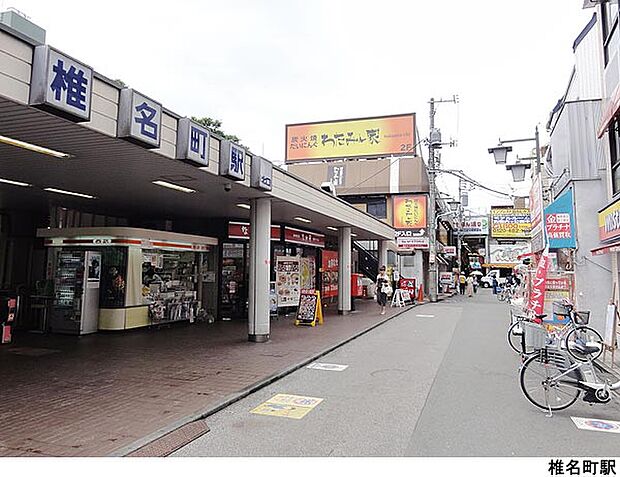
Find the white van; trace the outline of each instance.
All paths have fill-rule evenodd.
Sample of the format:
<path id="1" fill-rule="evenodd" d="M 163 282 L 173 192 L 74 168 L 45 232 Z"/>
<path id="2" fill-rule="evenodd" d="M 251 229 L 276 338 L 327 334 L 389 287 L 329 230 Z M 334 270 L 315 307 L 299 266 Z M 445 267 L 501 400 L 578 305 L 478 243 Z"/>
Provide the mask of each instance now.
<path id="1" fill-rule="evenodd" d="M 506 277 L 501 277 L 500 270 L 496 269 L 490 271 L 484 276 L 479 279 L 480 286 L 487 288 L 491 288 L 493 284 L 493 277 L 496 277 L 499 285 L 503 285 L 506 281 Z"/>

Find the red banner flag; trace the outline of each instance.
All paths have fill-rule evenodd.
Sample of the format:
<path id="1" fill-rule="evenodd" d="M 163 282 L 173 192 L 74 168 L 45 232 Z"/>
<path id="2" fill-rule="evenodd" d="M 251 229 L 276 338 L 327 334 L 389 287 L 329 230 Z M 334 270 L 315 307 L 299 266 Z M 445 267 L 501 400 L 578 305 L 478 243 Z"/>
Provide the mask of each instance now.
<path id="1" fill-rule="evenodd" d="M 537 315 L 543 314 L 545 293 L 546 291 L 547 273 L 550 262 L 548 245 L 544 250 L 539 261 L 533 281 L 529 301 L 528 309 Z"/>

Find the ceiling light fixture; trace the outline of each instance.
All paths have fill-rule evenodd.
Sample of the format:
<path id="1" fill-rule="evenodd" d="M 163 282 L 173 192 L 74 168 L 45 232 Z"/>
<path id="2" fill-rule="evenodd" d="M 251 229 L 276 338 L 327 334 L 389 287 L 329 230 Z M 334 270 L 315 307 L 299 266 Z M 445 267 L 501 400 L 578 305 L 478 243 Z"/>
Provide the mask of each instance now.
<path id="1" fill-rule="evenodd" d="M 306 223 L 311 223 L 311 220 L 310 220 L 306 218 L 301 217 L 297 216 L 299 217 L 294 217 L 295 220 Z"/>
<path id="2" fill-rule="evenodd" d="M 12 180 L 0 178 L 0 183 L 3 183 L 17 186 L 26 187 L 31 187 L 31 184 L 26 183 Z"/>
<path id="3" fill-rule="evenodd" d="M 338 229 L 336 227 L 328 226 L 326 228 L 333 231 L 338 231 Z"/>
<path id="4" fill-rule="evenodd" d="M 52 188 L 44 188 L 45 191 L 61 194 L 79 197 L 90 199 L 94 199 L 95 197 L 91 195 L 68 191 L 60 189 Z"/>
<path id="5" fill-rule="evenodd" d="M 238 207 L 245 209 L 251 209 L 251 206 L 248 204 L 242 203 L 238 203 L 237 206 Z"/>
<path id="6" fill-rule="evenodd" d="M 39 153 L 59 158 L 69 158 L 72 156 L 69 154 L 57 151 L 47 148 L 22 141 L 8 137 L 0 135 L 0 143 L 1 143 L 21 148 L 26 149 L 30 151 Z"/>
<path id="7" fill-rule="evenodd" d="M 353 233 L 351 233 L 352 238 L 353 237 L 357 237 L 357 234 Z"/>
<path id="8" fill-rule="evenodd" d="M 196 190 L 177 185 L 169 182 L 159 180 L 151 182 L 153 183 L 153 184 L 164 187 L 174 190 L 183 192 L 188 193 L 192 193 L 196 192 Z"/>

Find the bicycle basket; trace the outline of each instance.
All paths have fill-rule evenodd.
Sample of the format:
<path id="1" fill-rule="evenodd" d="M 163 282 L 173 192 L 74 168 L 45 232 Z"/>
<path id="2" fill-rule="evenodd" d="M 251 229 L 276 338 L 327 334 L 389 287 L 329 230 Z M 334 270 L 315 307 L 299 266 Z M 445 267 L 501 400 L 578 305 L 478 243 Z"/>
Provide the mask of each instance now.
<path id="1" fill-rule="evenodd" d="M 570 314 L 570 308 L 566 305 L 563 303 L 559 301 L 554 301 L 553 304 L 553 314 L 556 315 L 566 316 Z"/>
<path id="2" fill-rule="evenodd" d="M 533 323 L 528 322 L 524 322 L 523 324 L 525 335 L 525 340 L 526 348 L 536 350 L 546 347 L 548 335 L 546 329 L 541 325 Z"/>
<path id="3" fill-rule="evenodd" d="M 581 325 L 586 325 L 589 323 L 590 315 L 590 311 L 577 311 L 575 315 L 575 320 L 576 324 Z"/>

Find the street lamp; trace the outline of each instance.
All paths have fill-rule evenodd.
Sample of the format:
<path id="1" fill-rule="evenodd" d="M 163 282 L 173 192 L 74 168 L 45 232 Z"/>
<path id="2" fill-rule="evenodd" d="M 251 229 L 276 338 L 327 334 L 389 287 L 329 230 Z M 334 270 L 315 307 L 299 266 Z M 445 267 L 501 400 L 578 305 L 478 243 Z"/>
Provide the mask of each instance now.
<path id="1" fill-rule="evenodd" d="M 493 154 L 495 159 L 496 164 L 506 164 L 507 153 L 513 150 L 511 146 L 504 146 L 504 144 L 509 143 L 525 142 L 530 141 L 535 141 L 536 147 L 536 172 L 537 174 L 541 172 L 541 155 L 540 151 L 538 125 L 535 129 L 535 134 L 533 138 L 527 138 L 511 140 L 499 140 L 499 145 L 488 149 L 489 154 Z M 505 166 L 510 170 L 516 170 L 514 169 L 516 165 L 517 175 L 523 172 L 524 175 L 526 167 L 518 163 L 512 166 Z"/>
<path id="2" fill-rule="evenodd" d="M 503 146 L 500 141 L 500 145 L 496 146 L 497 147 L 488 148 L 488 153 L 494 155 L 494 158 L 497 165 L 506 164 L 507 158 L 507 153 L 512 151 L 512 146 Z"/>
<path id="3" fill-rule="evenodd" d="M 507 170 L 511 171 L 513 178 L 513 182 L 523 182 L 525 179 L 525 174 L 526 170 L 531 168 L 531 164 L 526 162 L 519 162 L 512 164 L 508 164 L 505 166 Z"/>

